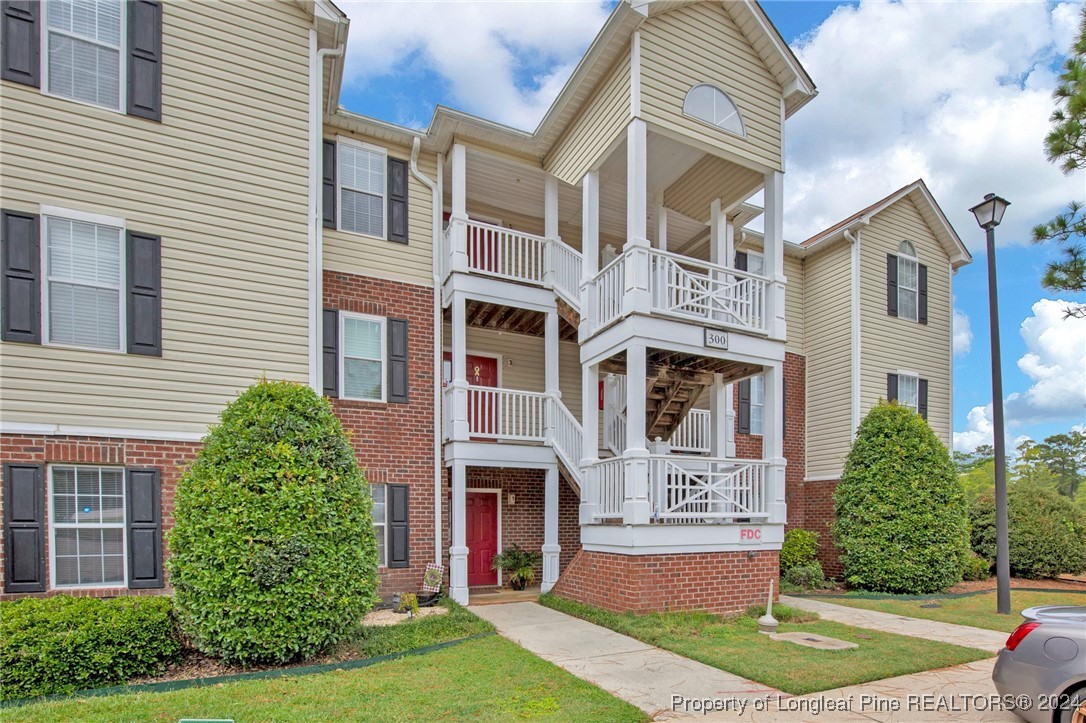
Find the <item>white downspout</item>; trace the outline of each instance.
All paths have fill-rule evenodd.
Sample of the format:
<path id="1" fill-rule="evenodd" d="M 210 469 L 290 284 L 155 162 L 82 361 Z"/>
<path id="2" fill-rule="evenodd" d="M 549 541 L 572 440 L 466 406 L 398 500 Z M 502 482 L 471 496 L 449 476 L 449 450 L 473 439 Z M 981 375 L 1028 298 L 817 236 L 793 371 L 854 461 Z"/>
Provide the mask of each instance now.
<path id="1" fill-rule="evenodd" d="M 319 394 L 324 393 L 321 375 L 322 362 L 323 256 L 323 228 L 320 160 L 322 156 L 324 101 L 324 62 L 326 58 L 343 56 L 345 49 L 345 41 L 340 39 L 344 23 L 338 23 L 336 34 L 338 42 L 337 47 L 316 50 L 311 86 L 315 94 L 310 103 L 310 161 L 309 166 L 310 178 L 309 201 L 310 221 L 307 235 L 308 247 L 308 270 L 309 292 L 308 296 L 309 336 L 309 385 Z M 311 48 L 316 48 L 317 41 L 316 30 L 310 30 Z"/>
<path id="2" fill-rule="evenodd" d="M 417 180 L 430 189 L 432 196 L 433 249 L 432 254 L 433 304 L 434 315 L 433 336 L 434 355 L 433 412 L 434 435 L 433 448 L 434 492 L 434 506 L 435 528 L 434 532 L 435 564 L 442 565 L 442 470 L 441 461 L 442 417 L 441 413 L 442 343 L 443 326 L 442 321 L 440 255 L 442 247 L 441 238 L 441 208 L 442 202 L 440 184 L 443 175 L 440 166 L 443 159 L 439 156 L 438 179 L 437 183 L 420 172 L 417 163 L 421 142 L 419 136 L 414 136 L 410 161 L 410 171 Z"/>
<path id="3" fill-rule="evenodd" d="M 851 406 L 850 405 L 851 437 L 855 437 L 856 430 L 860 422 L 861 362 L 861 327 L 860 284 L 861 278 L 860 257 L 860 246 L 862 233 L 858 227 L 855 235 L 847 227 L 842 234 L 850 242 L 851 248 L 850 266 L 851 270 L 850 287 L 851 347 L 850 380 Z M 863 217 L 858 224 L 865 226 L 870 222 Z"/>

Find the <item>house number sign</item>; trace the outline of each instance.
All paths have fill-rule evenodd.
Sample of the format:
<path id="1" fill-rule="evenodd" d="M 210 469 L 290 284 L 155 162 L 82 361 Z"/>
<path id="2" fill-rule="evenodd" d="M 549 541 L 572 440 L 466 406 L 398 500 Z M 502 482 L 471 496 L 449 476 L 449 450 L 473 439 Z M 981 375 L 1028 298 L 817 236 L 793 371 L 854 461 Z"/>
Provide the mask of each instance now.
<path id="1" fill-rule="evenodd" d="M 728 350 L 728 333 L 709 329 L 704 329 L 704 345 L 709 348 L 714 348 Z"/>

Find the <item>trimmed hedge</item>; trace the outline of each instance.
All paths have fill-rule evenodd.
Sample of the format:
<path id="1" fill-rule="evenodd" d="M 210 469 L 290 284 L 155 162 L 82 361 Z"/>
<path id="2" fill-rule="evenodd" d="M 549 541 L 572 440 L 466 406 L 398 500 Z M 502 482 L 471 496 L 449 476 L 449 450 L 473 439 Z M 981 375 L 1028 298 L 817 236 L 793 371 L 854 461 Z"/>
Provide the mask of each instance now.
<path id="1" fill-rule="evenodd" d="M 136 676 L 157 674 L 180 655 L 181 645 L 172 613 L 172 603 L 170 597 L 78 598 L 62 595 L 50 598 L 30 598 L 0 603 L 0 699 L 28 698 L 120 684 Z"/>
<path id="2" fill-rule="evenodd" d="M 825 575 L 819 562 L 813 562 L 803 565 L 795 566 L 789 569 L 784 575 L 784 581 L 790 585 L 803 590 L 819 589 L 825 586 Z"/>
<path id="3" fill-rule="evenodd" d="M 860 424 L 835 493 L 834 537 L 841 554 L 845 580 L 850 587 L 880 592 L 920 594 L 941 591 L 960 581 L 969 546 L 969 530 L 965 497 L 949 452 L 920 415 L 896 403 L 879 402 Z"/>
<path id="4" fill-rule="evenodd" d="M 221 423 L 206 436 L 195 461 L 179 480 L 168 564 L 180 624 L 195 646 L 204 653 L 242 664 L 279 663 L 309 657 L 346 638 L 376 601 L 377 552 L 369 490 L 347 438 L 328 401 L 303 384 L 261 381 L 244 392 L 221 413 Z"/>
<path id="5" fill-rule="evenodd" d="M 1034 579 L 1056 577 L 1061 574 L 1077 574 L 1086 569 L 1086 515 L 1069 499 L 1052 490 L 1021 482 L 1008 487 L 1008 532 L 1010 548 L 1010 571 L 1013 576 Z M 988 493 L 974 502 L 970 510 L 972 525 L 972 549 L 990 564 L 995 564 L 995 508 L 994 493 Z"/>
<path id="6" fill-rule="evenodd" d="M 786 532 L 783 544 L 780 553 L 780 571 L 782 576 L 795 567 L 810 566 L 817 558 L 819 534 L 811 531 L 796 528 Z"/>

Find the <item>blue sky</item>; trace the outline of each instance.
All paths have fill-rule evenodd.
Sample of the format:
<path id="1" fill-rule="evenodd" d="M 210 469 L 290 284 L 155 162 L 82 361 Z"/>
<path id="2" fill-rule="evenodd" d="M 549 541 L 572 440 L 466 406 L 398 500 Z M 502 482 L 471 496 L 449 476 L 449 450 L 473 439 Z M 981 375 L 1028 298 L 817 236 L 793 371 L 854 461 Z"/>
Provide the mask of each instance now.
<path id="1" fill-rule="evenodd" d="M 1078 4 L 1029 2 L 765 2 L 764 9 L 814 78 L 821 95 L 789 121 L 787 132 L 786 237 L 798 241 L 922 176 L 975 258 L 953 279 L 959 353 L 955 355 L 954 424 L 956 446 L 965 449 L 990 440 L 990 364 L 984 236 L 966 210 L 991 191 L 1013 202 L 997 235 L 1003 371 L 1009 438 L 1039 438 L 1086 423 L 1086 321 L 1063 321 L 1059 297 L 1041 288 L 1038 279 L 1055 249 L 1028 244 L 1028 228 L 1056 214 L 1071 198 L 1086 198 L 1086 174 L 1066 178 L 1044 160 L 1041 143 L 1052 107 L 1051 90 L 1077 23 Z M 601 25 L 613 3 L 575 2 L 347 2 L 339 2 L 353 20 L 341 103 L 352 110 L 397 123 L 424 128 L 438 103 L 532 130 Z"/>

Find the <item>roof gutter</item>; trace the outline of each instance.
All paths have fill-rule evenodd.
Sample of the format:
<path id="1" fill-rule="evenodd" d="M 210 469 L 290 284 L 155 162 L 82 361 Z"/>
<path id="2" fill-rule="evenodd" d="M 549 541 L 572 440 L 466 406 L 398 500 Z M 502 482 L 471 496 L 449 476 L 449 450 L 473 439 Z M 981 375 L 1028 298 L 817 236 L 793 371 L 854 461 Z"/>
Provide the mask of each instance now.
<path id="1" fill-rule="evenodd" d="M 441 223 L 442 193 L 440 186 L 442 175 L 440 168 L 437 183 L 425 175 L 418 169 L 418 158 L 421 146 L 421 138 L 416 134 L 413 139 L 409 168 L 412 175 L 432 192 L 432 271 L 433 293 L 433 367 L 434 380 L 432 386 L 432 421 L 434 429 L 433 447 L 434 503 L 434 544 L 435 564 L 440 566 L 442 562 L 442 480 L 441 447 L 442 434 L 441 423 L 442 388 L 440 382 L 442 375 L 442 337 L 443 333 L 441 291 L 441 268 L 440 255 L 443 249 Z"/>

